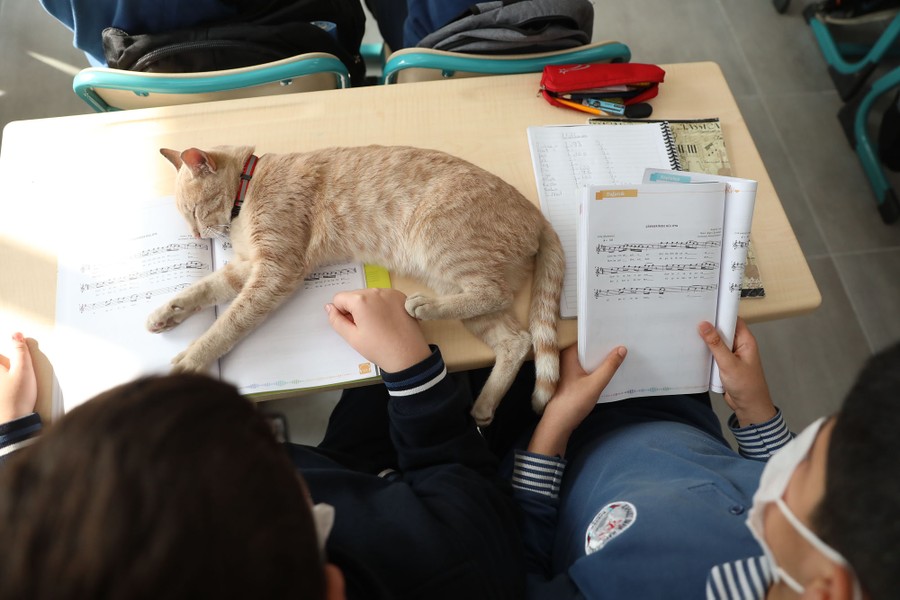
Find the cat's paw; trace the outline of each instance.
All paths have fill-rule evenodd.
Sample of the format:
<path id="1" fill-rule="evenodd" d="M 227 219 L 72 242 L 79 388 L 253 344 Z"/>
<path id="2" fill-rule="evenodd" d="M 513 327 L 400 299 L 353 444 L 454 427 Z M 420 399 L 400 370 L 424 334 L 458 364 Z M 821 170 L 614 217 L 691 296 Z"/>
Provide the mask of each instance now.
<path id="1" fill-rule="evenodd" d="M 152 333 L 158 333 L 170 330 L 177 326 L 196 311 L 185 310 L 185 308 L 178 303 L 172 301 L 152 312 L 148 318 L 146 324 L 146 328 Z"/>
<path id="2" fill-rule="evenodd" d="M 175 356 L 172 360 L 172 373 L 201 373 L 206 372 L 209 362 L 200 356 L 190 347 Z"/>
<path id="3" fill-rule="evenodd" d="M 406 311 L 413 317 L 422 320 L 442 318 L 437 313 L 437 306 L 436 299 L 432 297 L 418 293 L 409 296 L 405 302 Z"/>
<path id="4" fill-rule="evenodd" d="M 471 412 L 472 415 L 476 423 L 479 427 L 484 427 L 490 424 L 494 417 L 494 407 L 488 402 L 484 402 L 476 401 Z"/>

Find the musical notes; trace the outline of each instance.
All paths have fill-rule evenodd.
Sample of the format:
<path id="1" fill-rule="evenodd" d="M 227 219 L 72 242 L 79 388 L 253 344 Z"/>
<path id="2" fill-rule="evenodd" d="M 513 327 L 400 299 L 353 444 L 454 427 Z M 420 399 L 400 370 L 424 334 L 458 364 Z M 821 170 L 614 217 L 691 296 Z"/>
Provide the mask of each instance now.
<path id="1" fill-rule="evenodd" d="M 324 271 L 320 270 L 313 273 L 304 278 L 304 281 L 311 282 L 327 279 L 336 279 L 343 276 L 359 273 L 357 267 L 346 267 L 335 270 L 328 270 Z"/>
<path id="2" fill-rule="evenodd" d="M 749 240 L 735 240 L 732 245 L 732 249 L 744 248 L 748 248 L 749 244 Z"/>
<path id="3" fill-rule="evenodd" d="M 182 283 L 139 293 L 134 293 L 114 298 L 110 298 L 100 301 L 79 304 L 78 310 L 82 313 L 89 312 L 124 304 L 133 304 L 142 299 L 148 300 L 158 295 L 174 292 L 187 288 L 190 284 L 186 283 Z"/>
<path id="4" fill-rule="evenodd" d="M 701 242 L 690 240 L 689 241 L 648 243 L 631 243 L 611 245 L 603 244 L 597 244 L 596 251 L 597 254 L 606 253 L 629 252 L 642 252 L 653 249 L 681 249 L 692 250 L 700 248 L 718 248 L 722 244 L 718 241 L 705 241 Z"/>
<path id="5" fill-rule="evenodd" d="M 320 268 L 304 278 L 304 289 L 309 290 L 313 289 L 332 288 L 339 288 L 345 286 L 347 282 L 352 280 L 358 277 L 359 271 L 358 267 L 350 265 L 346 266 L 342 265 L 328 265 Z"/>
<path id="6" fill-rule="evenodd" d="M 640 265 L 628 265 L 608 267 L 595 267 L 595 275 L 626 273 L 654 272 L 669 271 L 689 271 L 698 270 L 709 271 L 714 270 L 718 267 L 718 263 L 706 261 L 708 262 L 688 264 L 670 264 L 658 265 L 651 263 Z"/>
<path id="7" fill-rule="evenodd" d="M 193 249 L 206 251 L 210 250 L 208 244 L 203 242 L 184 242 L 180 243 L 175 243 L 144 249 L 135 256 L 146 257 L 161 253 L 176 252 L 184 250 L 189 250 Z"/>
<path id="8" fill-rule="evenodd" d="M 80 287 L 82 293 L 92 289 L 97 289 L 104 288 L 129 281 L 143 279 L 155 275 L 163 274 L 175 271 L 186 270 L 209 270 L 209 265 L 200 261 L 188 261 L 185 262 L 162 266 L 142 271 L 137 271 L 109 278 L 99 281 L 82 283 Z"/>
<path id="9" fill-rule="evenodd" d="M 631 296 L 640 295 L 645 296 L 656 295 L 660 296 L 673 293 L 700 293 L 718 290 L 718 284 L 707 284 L 705 285 L 690 285 L 647 287 L 632 287 L 612 289 L 594 289 L 593 296 L 596 300 L 603 297 L 622 296 Z"/>

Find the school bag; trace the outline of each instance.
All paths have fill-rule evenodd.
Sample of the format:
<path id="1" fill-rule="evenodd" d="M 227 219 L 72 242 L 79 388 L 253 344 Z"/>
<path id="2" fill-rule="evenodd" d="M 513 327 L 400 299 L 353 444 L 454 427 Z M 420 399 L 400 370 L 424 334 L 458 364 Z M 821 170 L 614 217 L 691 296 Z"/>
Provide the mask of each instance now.
<path id="1" fill-rule="evenodd" d="M 149 33 L 132 33 L 109 27 L 102 32 L 104 53 L 109 67 L 127 70 L 161 73 L 182 73 L 212 71 L 244 67 L 270 62 L 309 52 L 326 52 L 334 55 L 346 65 L 354 85 L 361 84 L 365 77 L 365 65 L 358 51 L 365 26 L 365 17 L 358 0 L 276 0 L 261 7 L 251 8 L 231 19 L 169 32 Z"/>
<path id="2" fill-rule="evenodd" d="M 572 48 L 591 43 L 594 11 L 590 0 L 497 0 L 476 4 L 457 18 L 419 41 L 418 47 L 466 53 L 485 54 L 500 54 L 545 52 Z"/>

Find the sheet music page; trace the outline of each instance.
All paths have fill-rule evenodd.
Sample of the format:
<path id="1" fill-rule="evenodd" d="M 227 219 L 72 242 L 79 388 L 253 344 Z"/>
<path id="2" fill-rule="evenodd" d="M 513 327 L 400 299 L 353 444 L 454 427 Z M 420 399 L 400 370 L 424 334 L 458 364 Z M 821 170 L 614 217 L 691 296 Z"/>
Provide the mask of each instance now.
<path id="1" fill-rule="evenodd" d="M 376 367 L 351 347 L 330 327 L 324 307 L 338 292 L 366 288 L 366 282 L 363 263 L 342 263 L 322 267 L 309 275 L 298 290 L 253 331 L 220 360 L 222 379 L 233 384 L 244 394 L 260 394 L 291 389 L 312 388 L 376 377 L 378 373 Z M 217 263 L 223 264 L 228 261 L 230 250 L 216 248 Z M 223 315 L 228 306 L 219 306 L 219 315 Z"/>
<path id="2" fill-rule="evenodd" d="M 612 349 L 623 344 L 628 350 L 628 356 L 600 398 L 601 402 L 641 396 L 702 392 L 708 390 L 712 359 L 696 328 L 701 321 L 716 321 L 723 228 L 725 184 L 719 183 L 685 184 L 660 184 L 629 186 L 590 186 L 583 197 L 578 246 L 583 255 L 581 275 L 584 283 L 579 289 L 578 337 L 579 357 L 586 371 L 594 370 Z"/>
<path id="3" fill-rule="evenodd" d="M 732 348 L 741 295 L 741 289 L 747 262 L 751 228 L 757 185 L 756 181 L 738 178 L 686 172 L 648 169 L 645 175 L 645 182 L 663 182 L 692 183 L 708 181 L 724 182 L 726 187 L 724 227 L 717 317 L 715 324 L 727 346 Z M 711 390 L 720 393 L 724 392 L 718 366 L 714 362 L 709 386 Z"/>
<path id="4" fill-rule="evenodd" d="M 577 211 L 582 187 L 589 185 L 618 184 L 636 184 L 642 181 L 645 168 L 671 169 L 673 165 L 665 143 L 665 123 L 641 123 L 625 127 L 613 125 L 553 126 L 528 127 L 528 135 L 541 209 L 559 234 L 566 256 L 566 270 L 560 311 L 563 318 L 571 318 L 577 315 L 576 287 L 576 233 Z"/>
<path id="5" fill-rule="evenodd" d="M 214 319 L 213 308 L 194 315 L 176 328 L 163 334 L 152 334 L 144 327 L 149 314 L 176 293 L 211 272 L 211 248 L 208 240 L 193 238 L 170 197 L 142 201 L 126 200 L 115 206 L 93 207 L 89 213 L 77 208 L 64 217 L 73 225 L 68 229 L 67 250 L 59 255 L 57 293 L 56 334 L 48 346 L 63 398 L 63 409 L 67 411 L 100 392 L 141 375 L 168 372 L 171 359 L 207 329 Z"/>

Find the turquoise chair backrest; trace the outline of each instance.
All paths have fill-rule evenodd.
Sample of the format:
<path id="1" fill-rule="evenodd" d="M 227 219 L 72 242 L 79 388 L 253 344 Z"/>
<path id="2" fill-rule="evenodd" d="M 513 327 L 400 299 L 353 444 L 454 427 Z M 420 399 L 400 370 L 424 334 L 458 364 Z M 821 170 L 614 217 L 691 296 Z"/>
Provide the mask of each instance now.
<path id="1" fill-rule="evenodd" d="M 309 53 L 269 63 L 236 69 L 195 73 L 147 73 L 105 68 L 88 68 L 81 71 L 74 77 L 73 86 L 75 93 L 97 112 L 203 102 L 236 98 L 350 87 L 349 74 L 344 64 L 334 55 L 323 53 Z"/>
<path id="2" fill-rule="evenodd" d="M 395 52 L 388 58 L 383 69 L 382 82 L 388 84 L 403 82 L 468 76 L 510 74 L 541 72 L 546 65 L 615 62 L 629 62 L 631 57 L 630 49 L 624 44 L 612 41 L 594 43 L 570 49 L 542 53 L 503 55 L 482 55 L 458 53 L 422 48 L 409 48 Z"/>

